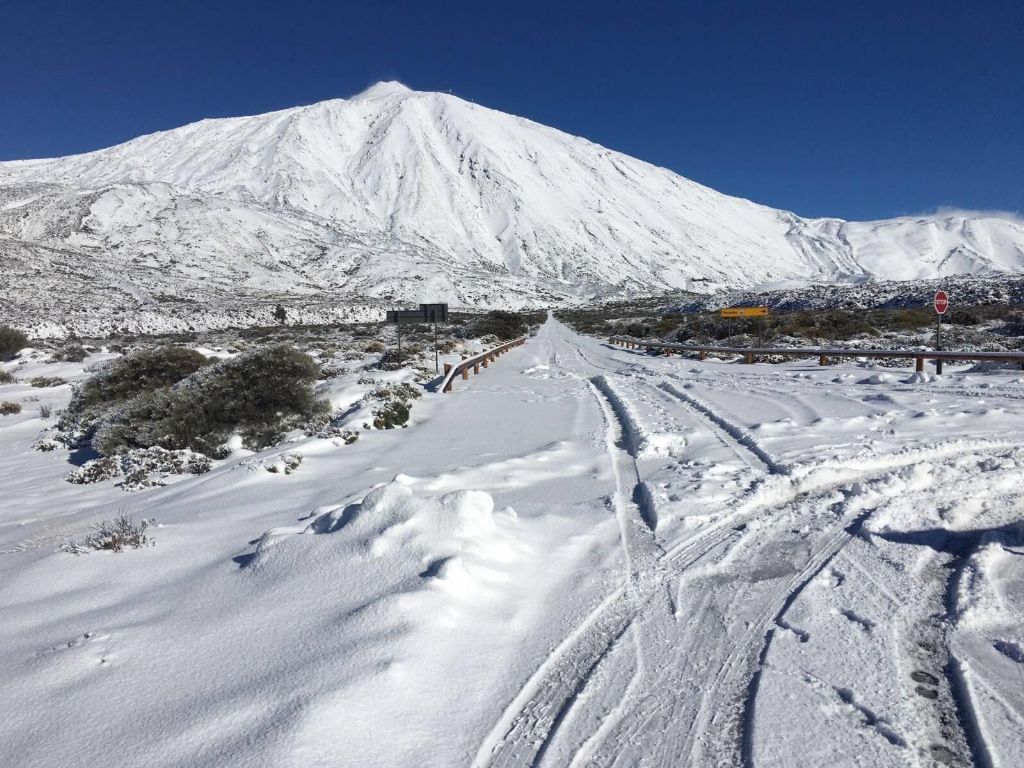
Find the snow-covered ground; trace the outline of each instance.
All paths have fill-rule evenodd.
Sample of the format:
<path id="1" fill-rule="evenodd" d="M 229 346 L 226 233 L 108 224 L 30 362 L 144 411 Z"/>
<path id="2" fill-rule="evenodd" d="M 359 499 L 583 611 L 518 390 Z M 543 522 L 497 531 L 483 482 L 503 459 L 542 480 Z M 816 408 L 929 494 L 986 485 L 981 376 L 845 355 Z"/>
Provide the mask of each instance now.
<path id="1" fill-rule="evenodd" d="M 428 394 L 416 403 L 409 429 L 365 432 L 355 444 L 312 438 L 220 462 L 213 472 L 129 495 L 109 483 L 76 487 L 61 480 L 71 467 L 64 451 L 32 452 L 41 427 L 38 405 L 62 406 L 71 388 L 0 384 L 0 400 L 22 401 L 22 413 L 0 417 L 0 648 L 0 755 L 4 766 L 548 766 L 635 765 L 838 766 L 1021 765 L 1024 754 L 1024 380 L 1019 372 L 954 370 L 939 378 L 801 361 L 774 366 L 650 357 L 579 336 L 553 319 L 530 341 L 448 395 Z M 156 521 L 155 546 L 119 553 L 67 554 L 59 546 L 120 511 Z M 286 451 L 305 456 L 293 474 L 252 471 Z M 62 363 L 16 373 L 81 376 L 81 366 Z"/>

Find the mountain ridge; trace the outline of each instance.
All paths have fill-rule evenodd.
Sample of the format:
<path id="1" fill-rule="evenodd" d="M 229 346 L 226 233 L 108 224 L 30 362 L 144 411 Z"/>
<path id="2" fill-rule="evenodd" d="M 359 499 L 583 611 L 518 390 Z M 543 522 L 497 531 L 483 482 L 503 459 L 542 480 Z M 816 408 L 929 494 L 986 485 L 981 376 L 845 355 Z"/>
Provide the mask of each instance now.
<path id="1" fill-rule="evenodd" d="M 40 274 L 42 265 L 58 266 L 75 297 L 100 307 L 107 314 L 152 308 L 156 295 L 209 305 L 301 300 L 324 303 L 335 296 L 371 315 L 385 303 L 442 300 L 468 307 L 527 307 L 681 290 L 747 289 L 782 284 L 936 278 L 946 274 L 1013 275 L 1024 269 L 1024 225 L 1009 219 L 952 215 L 855 222 L 832 218 L 810 219 L 717 192 L 670 171 L 526 119 L 491 110 L 447 94 L 413 91 L 398 82 L 376 83 L 350 99 L 334 99 L 254 116 L 215 118 L 137 138 L 109 148 L 67 157 L 0 163 L 0 255 L 14 285 L 8 313 L 56 322 L 22 278 Z M 42 281 L 59 290 L 61 279 Z"/>

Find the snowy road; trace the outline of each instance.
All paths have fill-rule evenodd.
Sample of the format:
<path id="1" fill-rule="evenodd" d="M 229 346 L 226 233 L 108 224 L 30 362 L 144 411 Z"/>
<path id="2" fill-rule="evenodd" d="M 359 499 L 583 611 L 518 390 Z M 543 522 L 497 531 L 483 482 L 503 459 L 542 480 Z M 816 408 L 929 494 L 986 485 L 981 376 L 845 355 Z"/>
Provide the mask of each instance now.
<path id="1" fill-rule="evenodd" d="M 612 766 L 1016 766 L 1024 755 L 1024 381 L 1010 372 L 957 373 L 929 382 L 904 371 L 879 374 L 852 366 L 761 366 L 655 358 L 580 336 L 552 319 L 530 342 L 450 394 L 416 405 L 417 424 L 402 432 L 370 434 L 352 447 L 306 440 L 302 470 L 287 478 L 252 473 L 230 461 L 209 475 L 127 498 L 132 511 L 160 520 L 157 547 L 120 556 L 75 558 L 55 551 L 49 508 L 74 507 L 74 492 L 60 486 L 43 498 L 25 481 L 12 486 L 14 502 L 0 519 L 1 660 L 12 674 L 0 747 L 13 766 L 69 764 Z M 4 437 L 3 471 L 59 477 L 60 459 L 23 451 L 33 432 L 11 426 Z M 93 489 L 79 511 L 60 515 L 61 532 L 74 531 L 126 504 L 120 491 Z"/>

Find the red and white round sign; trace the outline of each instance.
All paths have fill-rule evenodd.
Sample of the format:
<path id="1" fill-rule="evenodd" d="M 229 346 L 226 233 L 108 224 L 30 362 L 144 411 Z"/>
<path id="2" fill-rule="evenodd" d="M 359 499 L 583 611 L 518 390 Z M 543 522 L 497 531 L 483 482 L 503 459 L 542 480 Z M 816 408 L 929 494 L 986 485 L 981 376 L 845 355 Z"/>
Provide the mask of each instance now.
<path id="1" fill-rule="evenodd" d="M 949 305 L 949 299 L 947 294 L 944 290 L 939 290 L 935 293 L 934 302 L 935 311 L 939 314 L 945 314 Z"/>

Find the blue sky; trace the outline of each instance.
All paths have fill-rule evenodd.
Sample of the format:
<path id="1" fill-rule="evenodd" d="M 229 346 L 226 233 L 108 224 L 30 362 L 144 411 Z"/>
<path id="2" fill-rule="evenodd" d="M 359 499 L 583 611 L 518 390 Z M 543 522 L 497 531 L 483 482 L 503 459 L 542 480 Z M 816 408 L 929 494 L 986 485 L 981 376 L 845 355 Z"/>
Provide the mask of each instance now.
<path id="1" fill-rule="evenodd" d="M 397 79 L 418 90 L 440 90 L 548 124 L 673 170 L 716 189 L 809 216 L 879 218 L 951 207 L 1024 211 L 1024 2 L 973 2 L 748 3 L 546 2 L 286 2 L 237 1 L 69 2 L 6 0 L 0 7 L 0 160 L 52 156 L 95 149 L 206 117 L 251 114 L 356 93 L 378 79 Z"/>

